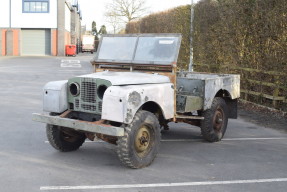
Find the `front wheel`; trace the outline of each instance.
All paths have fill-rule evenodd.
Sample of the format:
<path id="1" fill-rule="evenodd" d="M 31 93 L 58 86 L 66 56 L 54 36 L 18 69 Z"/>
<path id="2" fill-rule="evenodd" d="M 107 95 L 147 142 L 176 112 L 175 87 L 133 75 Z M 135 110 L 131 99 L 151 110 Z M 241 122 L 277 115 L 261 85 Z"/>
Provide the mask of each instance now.
<path id="1" fill-rule="evenodd" d="M 203 119 L 201 122 L 201 132 L 205 140 L 209 141 L 210 142 L 215 142 L 220 141 L 223 137 L 225 133 L 227 126 L 228 121 L 227 112 L 227 108 L 226 103 L 223 98 L 215 97 L 212 104 L 211 108 L 203 112 L 204 121 Z"/>
<path id="2" fill-rule="evenodd" d="M 64 152 L 74 151 L 78 149 L 84 142 L 86 138 L 86 136 L 82 133 L 76 131 L 70 130 L 68 130 L 68 131 L 63 128 L 62 127 L 53 125 L 47 124 L 46 128 L 46 132 L 49 143 L 57 150 Z"/>
<path id="3" fill-rule="evenodd" d="M 147 111 L 140 111 L 136 113 L 131 124 L 125 127 L 125 132 L 124 136 L 119 138 L 117 142 L 117 153 L 120 160 L 123 164 L 131 168 L 142 168 L 147 166 L 151 164 L 155 158 L 159 150 L 161 134 L 160 133 L 160 126 L 158 120 L 155 115 Z"/>

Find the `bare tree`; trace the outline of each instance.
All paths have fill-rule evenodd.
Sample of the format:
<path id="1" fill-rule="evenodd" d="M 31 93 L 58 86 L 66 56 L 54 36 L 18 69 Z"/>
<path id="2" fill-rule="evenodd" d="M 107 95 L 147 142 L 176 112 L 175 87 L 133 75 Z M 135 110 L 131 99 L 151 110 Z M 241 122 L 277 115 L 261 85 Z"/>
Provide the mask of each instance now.
<path id="1" fill-rule="evenodd" d="M 105 16 L 108 17 L 116 17 L 120 20 L 125 23 L 127 23 L 131 21 L 139 18 L 145 14 L 147 9 L 145 2 L 147 1 L 143 0 L 112 0 L 111 3 L 106 4 L 107 12 L 106 10 Z"/>
<path id="2" fill-rule="evenodd" d="M 113 32 L 114 34 L 118 32 L 120 29 L 124 27 L 124 22 L 116 15 L 114 11 L 110 11 L 112 12 L 106 12 L 105 14 L 106 22 L 113 28 Z"/>

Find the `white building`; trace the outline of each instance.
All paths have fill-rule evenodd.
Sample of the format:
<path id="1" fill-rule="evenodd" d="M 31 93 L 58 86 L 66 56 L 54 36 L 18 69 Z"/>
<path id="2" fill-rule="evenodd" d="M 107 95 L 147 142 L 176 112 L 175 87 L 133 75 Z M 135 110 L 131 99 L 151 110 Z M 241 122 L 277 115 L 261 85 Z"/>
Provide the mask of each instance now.
<path id="1" fill-rule="evenodd" d="M 1 0 L 0 13 L 0 56 L 11 55 L 17 56 L 22 55 L 46 55 L 61 56 L 65 55 L 65 45 L 70 44 L 79 44 L 81 27 L 80 23 L 81 19 L 81 12 L 80 12 L 77 0 Z"/>

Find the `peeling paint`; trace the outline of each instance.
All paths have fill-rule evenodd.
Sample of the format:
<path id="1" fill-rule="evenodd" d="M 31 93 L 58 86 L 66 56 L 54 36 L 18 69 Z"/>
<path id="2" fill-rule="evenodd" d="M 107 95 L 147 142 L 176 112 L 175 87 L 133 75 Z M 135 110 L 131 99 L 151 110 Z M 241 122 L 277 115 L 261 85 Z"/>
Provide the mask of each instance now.
<path id="1" fill-rule="evenodd" d="M 127 113 L 125 121 L 128 122 L 133 119 L 133 114 L 132 109 L 127 109 Z"/>
<path id="2" fill-rule="evenodd" d="M 149 97 L 147 95 L 144 100 L 145 100 L 146 103 L 149 99 Z"/>
<path id="3" fill-rule="evenodd" d="M 222 74 L 224 75 L 218 74 L 210 74 L 196 73 L 184 72 L 180 72 L 177 77 L 177 86 L 184 89 L 179 89 L 177 95 L 183 95 L 198 96 L 203 98 L 204 100 L 203 110 L 206 110 L 210 108 L 212 104 L 214 98 L 219 91 L 225 91 L 229 93 L 232 99 L 237 99 L 240 95 L 240 75 Z"/>
<path id="4" fill-rule="evenodd" d="M 138 107 L 140 105 L 141 101 L 141 97 L 140 93 L 139 93 L 135 91 L 133 91 L 133 92 L 129 94 L 128 103 L 132 104 L 134 107 Z"/>
<path id="5" fill-rule="evenodd" d="M 120 122 L 127 124 L 131 123 L 135 114 L 140 108 L 143 105 L 147 102 L 153 102 L 159 105 L 162 109 L 163 114 L 163 118 L 170 119 L 174 117 L 174 89 L 171 88 L 171 83 L 166 84 L 149 84 L 141 85 L 119 86 L 111 86 L 107 89 L 113 90 L 111 94 L 108 90 L 105 94 L 105 97 L 103 98 L 103 102 L 102 119 L 113 121 Z M 122 102 L 118 101 L 122 98 Z"/>

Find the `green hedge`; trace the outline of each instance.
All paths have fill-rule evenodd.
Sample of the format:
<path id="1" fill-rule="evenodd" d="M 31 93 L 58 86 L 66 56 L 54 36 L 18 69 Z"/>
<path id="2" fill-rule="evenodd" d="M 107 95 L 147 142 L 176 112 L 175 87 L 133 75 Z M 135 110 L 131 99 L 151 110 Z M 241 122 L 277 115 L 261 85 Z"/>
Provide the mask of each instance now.
<path id="1" fill-rule="evenodd" d="M 198 3 L 195 8 L 194 35 L 194 47 L 195 63 L 226 65 L 238 66 L 266 70 L 275 70 L 282 71 L 283 68 L 286 69 L 286 63 L 287 21 L 287 0 L 282 0 L 208 0 Z M 222 70 L 219 66 L 218 69 Z"/>
<path id="2" fill-rule="evenodd" d="M 247 100 L 264 105 L 269 106 L 285 111 L 287 111 L 287 34 L 287 0 L 206 0 L 199 3 L 195 6 L 194 33 L 194 56 L 195 70 L 198 71 L 224 73 L 237 73 L 241 74 L 241 80 L 242 97 Z"/>
<path id="3" fill-rule="evenodd" d="M 182 42 L 178 62 L 178 68 L 183 69 L 187 69 L 189 63 L 190 47 L 189 41 L 190 33 L 190 18 L 190 5 L 182 6 L 166 11 L 150 15 L 143 18 L 139 21 L 135 22 L 131 22 L 126 25 L 126 33 L 182 33 Z"/>
<path id="4" fill-rule="evenodd" d="M 203 0 L 195 5 L 194 20 L 193 42 L 194 58 L 194 70 L 200 72 L 229 73 L 237 73 L 241 75 L 241 82 L 242 98 L 260 104 L 273 107 L 280 110 L 287 111 L 287 4 L 287 0 Z M 187 69 L 189 63 L 190 21 L 190 5 L 179 7 L 163 12 L 150 15 L 136 22 L 128 23 L 126 27 L 126 33 L 181 33 L 183 37 L 178 63 L 178 69 Z"/>

